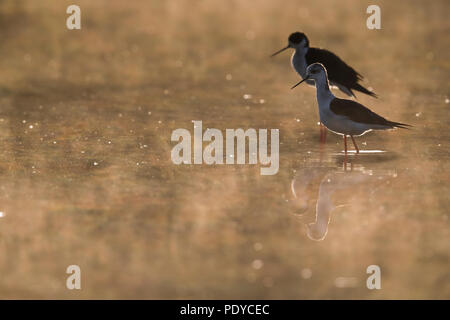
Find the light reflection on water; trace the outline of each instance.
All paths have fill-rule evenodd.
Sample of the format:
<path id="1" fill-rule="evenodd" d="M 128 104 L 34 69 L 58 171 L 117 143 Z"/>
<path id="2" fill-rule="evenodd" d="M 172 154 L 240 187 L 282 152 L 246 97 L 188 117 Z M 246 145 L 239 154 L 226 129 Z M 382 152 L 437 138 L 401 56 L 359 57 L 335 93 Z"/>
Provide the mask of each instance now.
<path id="1" fill-rule="evenodd" d="M 358 155 L 367 154 L 384 153 L 388 151 L 380 150 L 360 150 L 359 154 L 358 152 L 357 154 L 355 150 L 348 150 L 347 153 L 349 154 Z M 344 150 L 339 153 L 336 153 L 336 155 L 345 154 L 345 152 Z"/>
<path id="2" fill-rule="evenodd" d="M 80 32 L 67 31 L 64 24 L 65 1 L 10 1 L 0 1 L 1 68 L 0 89 L 0 211 L 6 213 L 0 220 L 0 298 L 192 298 L 250 299 L 375 298 L 449 298 L 449 197 L 448 102 L 449 51 L 447 46 L 448 0 L 436 0 L 431 3 L 380 0 L 380 5 L 390 18 L 386 33 L 365 29 L 366 3 L 344 0 L 330 10 L 329 1 L 263 1 L 256 5 L 250 1 L 82 1 L 81 8 L 90 14 Z M 342 138 L 329 132 L 326 145 L 320 145 L 315 89 L 308 87 L 289 90 L 299 79 L 289 66 L 289 55 L 269 60 L 268 55 L 286 41 L 293 28 L 305 28 L 313 45 L 332 49 L 366 76 L 365 85 L 373 87 L 381 99 L 359 96 L 357 100 L 389 119 L 413 124 L 410 131 L 371 132 L 357 139 L 362 154 L 349 154 L 345 162 Z M 258 166 L 175 166 L 170 160 L 172 130 L 192 127 L 192 120 L 202 120 L 205 128 L 280 128 L 280 169 L 277 175 L 262 177 Z M 66 267 L 78 263 L 86 277 L 79 293 L 65 288 Z M 367 265 L 381 265 L 383 290 L 369 291 L 365 286 Z"/>
<path id="3" fill-rule="evenodd" d="M 295 214 L 300 215 L 306 226 L 306 231 L 307 235 L 311 240 L 320 241 L 324 240 L 327 234 L 329 225 L 333 211 L 338 208 L 351 205 L 354 190 L 359 190 L 358 197 L 369 198 L 371 194 L 384 179 L 389 178 L 396 177 L 397 173 L 391 170 L 374 172 L 366 169 L 362 166 L 354 166 L 350 163 L 350 169 L 341 169 L 321 167 L 309 167 L 298 170 L 295 177 L 291 182 L 291 190 L 294 198 L 290 201 L 296 210 Z M 315 212 L 315 218 L 314 222 L 306 222 L 304 217 L 310 210 Z M 361 187 L 366 189 L 361 196 Z M 339 196 L 336 200 L 335 194 L 338 192 Z M 311 203 L 315 204 L 313 208 L 309 207 Z M 369 208 L 365 208 L 364 211 L 369 210 Z M 312 200 L 308 198 L 312 196 Z"/>

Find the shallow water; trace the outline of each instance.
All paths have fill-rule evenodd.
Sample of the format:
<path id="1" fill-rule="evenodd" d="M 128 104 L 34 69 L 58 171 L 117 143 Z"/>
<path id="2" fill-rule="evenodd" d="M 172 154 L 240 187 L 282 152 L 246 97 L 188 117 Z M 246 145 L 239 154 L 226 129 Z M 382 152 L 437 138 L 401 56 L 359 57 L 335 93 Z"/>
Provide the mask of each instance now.
<path id="1" fill-rule="evenodd" d="M 379 1 L 382 9 L 382 31 L 370 31 L 365 26 L 367 4 L 350 1 L 287 1 L 283 7 L 274 1 L 156 1 L 136 2 L 110 1 L 77 1 L 82 9 L 82 31 L 68 31 L 65 27 L 65 3 L 50 1 L 0 1 L 1 66 L 0 91 L 0 253 L 0 298 L 247 298 L 300 299 L 323 298 L 450 298 L 449 165 L 449 39 L 448 1 L 435 1 L 425 4 L 420 1 Z M 308 33 L 312 45 L 331 48 L 366 77 L 365 84 L 381 96 L 378 100 L 358 94 L 358 101 L 391 120 L 410 123 L 414 129 L 369 133 L 357 139 L 362 154 L 350 153 L 345 161 L 342 138 L 329 132 L 326 144 L 320 144 L 315 89 L 307 86 L 289 89 L 299 79 L 290 68 L 288 52 L 269 60 L 268 55 L 285 45 L 290 32 L 298 29 Z M 280 170 L 275 176 L 260 176 L 260 165 L 174 165 L 170 160 L 172 130 L 182 128 L 193 131 L 192 120 L 203 120 L 203 128 L 278 128 L 280 132 Z M 75 263 L 82 269 L 82 291 L 66 289 L 66 267 Z M 379 265 L 382 273 L 382 290 L 367 290 L 368 265 Z"/>

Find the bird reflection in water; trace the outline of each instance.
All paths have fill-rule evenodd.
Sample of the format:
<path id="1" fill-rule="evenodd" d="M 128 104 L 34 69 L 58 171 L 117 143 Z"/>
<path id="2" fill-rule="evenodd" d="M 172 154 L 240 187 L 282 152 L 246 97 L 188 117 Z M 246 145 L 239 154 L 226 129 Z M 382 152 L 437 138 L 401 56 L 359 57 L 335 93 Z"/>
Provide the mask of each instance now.
<path id="1" fill-rule="evenodd" d="M 382 180 L 396 175 L 393 171 L 375 172 L 366 170 L 362 167 L 355 167 L 353 165 L 348 169 L 339 169 L 326 167 L 306 168 L 299 171 L 291 182 L 291 192 L 293 197 L 291 201 L 293 213 L 299 216 L 303 222 L 308 218 L 310 209 L 315 207 L 315 221 L 309 223 L 305 222 L 307 235 L 311 240 L 320 241 L 324 240 L 327 234 L 332 212 L 337 208 L 345 206 L 352 205 L 352 198 L 357 195 L 353 190 L 358 190 L 358 196 L 360 196 L 360 191 L 365 191 L 364 186 L 368 185 L 367 193 L 373 192 L 374 182 Z M 337 193 L 339 197 L 334 196 Z"/>

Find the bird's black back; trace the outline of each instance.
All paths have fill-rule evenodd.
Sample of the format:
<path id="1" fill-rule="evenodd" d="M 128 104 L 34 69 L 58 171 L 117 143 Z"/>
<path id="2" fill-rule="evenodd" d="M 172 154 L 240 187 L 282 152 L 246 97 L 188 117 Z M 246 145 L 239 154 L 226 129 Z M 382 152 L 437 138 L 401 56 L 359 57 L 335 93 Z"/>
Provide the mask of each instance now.
<path id="1" fill-rule="evenodd" d="M 363 78 L 361 75 L 348 65 L 336 55 L 328 50 L 316 48 L 309 48 L 307 53 L 305 57 L 308 65 L 313 63 L 318 62 L 324 65 L 327 71 L 328 75 L 328 79 L 333 82 L 346 86 L 348 88 L 353 88 L 356 83 Z"/>

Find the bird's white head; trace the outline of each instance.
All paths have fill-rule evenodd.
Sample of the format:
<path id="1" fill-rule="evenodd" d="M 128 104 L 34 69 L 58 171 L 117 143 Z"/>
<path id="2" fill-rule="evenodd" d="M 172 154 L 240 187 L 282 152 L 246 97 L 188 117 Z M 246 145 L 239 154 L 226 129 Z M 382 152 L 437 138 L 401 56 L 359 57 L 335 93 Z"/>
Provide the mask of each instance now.
<path id="1" fill-rule="evenodd" d="M 325 67 L 320 63 L 313 63 L 307 67 L 306 72 L 305 78 L 292 87 L 292 89 L 294 88 L 303 82 L 307 80 L 313 79 L 317 83 L 327 83 L 328 81 L 327 72 Z"/>
<path id="2" fill-rule="evenodd" d="M 288 39 L 288 45 L 280 50 L 271 55 L 274 56 L 290 48 L 292 48 L 296 50 L 307 50 L 309 47 L 309 41 L 305 34 L 300 32 L 295 32 L 290 35 Z"/>

